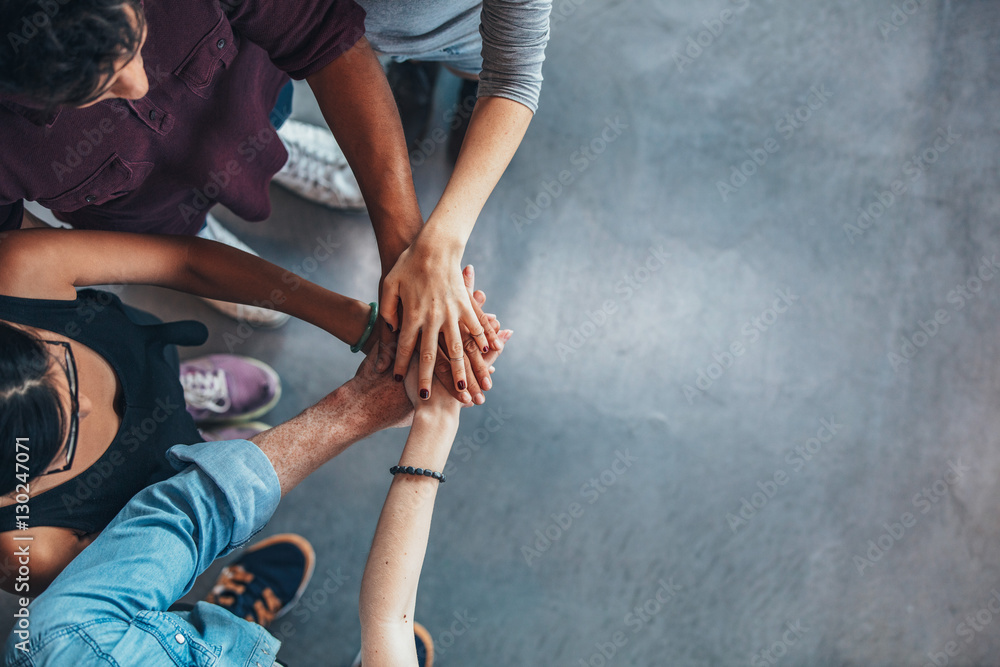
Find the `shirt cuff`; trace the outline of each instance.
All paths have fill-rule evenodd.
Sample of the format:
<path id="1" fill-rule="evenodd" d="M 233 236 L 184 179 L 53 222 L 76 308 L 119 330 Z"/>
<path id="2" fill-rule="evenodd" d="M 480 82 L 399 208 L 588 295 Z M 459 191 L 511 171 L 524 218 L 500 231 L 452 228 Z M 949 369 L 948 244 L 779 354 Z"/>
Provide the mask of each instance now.
<path id="1" fill-rule="evenodd" d="M 231 541 L 229 550 L 241 547 L 266 525 L 278 506 L 281 493 L 279 480 L 269 459 L 257 446 L 246 440 L 229 440 L 186 445 L 176 445 L 166 452 L 168 460 L 175 469 L 181 470 L 192 464 L 197 466 L 215 483 L 226 498 L 232 510 L 234 521 Z"/>

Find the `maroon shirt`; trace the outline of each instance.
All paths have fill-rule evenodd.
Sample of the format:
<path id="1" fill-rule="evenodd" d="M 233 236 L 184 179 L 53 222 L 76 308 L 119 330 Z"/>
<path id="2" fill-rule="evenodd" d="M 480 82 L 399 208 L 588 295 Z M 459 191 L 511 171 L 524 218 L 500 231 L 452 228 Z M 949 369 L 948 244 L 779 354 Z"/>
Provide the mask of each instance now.
<path id="1" fill-rule="evenodd" d="M 142 53 L 151 91 L 139 101 L 107 100 L 85 109 L 63 108 L 50 116 L 0 97 L 0 231 L 19 227 L 25 200 L 37 201 L 76 228 L 183 234 L 196 234 L 209 208 L 218 201 L 246 220 L 259 221 L 270 215 L 268 183 L 288 157 L 268 118 L 288 77 L 302 79 L 316 73 L 354 45 L 364 34 L 364 11 L 352 0 L 298 0 L 266 3 L 262 0 L 228 0 L 225 12 L 217 0 L 144 0 L 148 34 Z"/>

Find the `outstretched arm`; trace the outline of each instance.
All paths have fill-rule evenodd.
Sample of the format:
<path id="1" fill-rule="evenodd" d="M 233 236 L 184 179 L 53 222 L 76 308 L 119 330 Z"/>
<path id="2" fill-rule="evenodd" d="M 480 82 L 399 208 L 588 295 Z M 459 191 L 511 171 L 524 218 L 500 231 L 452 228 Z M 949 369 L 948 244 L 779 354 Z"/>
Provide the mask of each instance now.
<path id="1" fill-rule="evenodd" d="M 480 332 L 481 314 L 462 297 L 458 269 L 467 242 L 480 213 L 523 138 L 537 104 L 542 79 L 541 69 L 548 37 L 551 0 L 484 0 L 482 9 L 483 67 L 480 74 L 479 97 L 454 171 L 442 197 L 414 243 L 405 251 L 384 282 L 381 303 L 386 322 L 401 330 L 395 373 L 405 373 L 411 354 L 419 353 L 421 388 L 430 391 L 431 370 L 437 351 L 429 335 L 442 331 L 445 341 L 444 351 L 451 360 L 461 355 L 460 332 Z M 480 347 L 502 345 L 487 329 L 485 338 L 478 341 Z M 398 300 L 403 306 L 402 322 L 397 321 L 395 305 Z M 463 378 L 459 367 L 453 368 L 456 385 Z M 423 334 L 423 344 L 417 349 L 417 333 Z"/>
<path id="2" fill-rule="evenodd" d="M 346 343 L 353 345 L 359 340 L 367 325 L 370 310 L 367 304 L 325 289 L 263 259 L 217 242 L 191 237 L 45 228 L 16 231 L 0 234 L 0 294 L 27 298 L 72 300 L 76 298 L 75 287 L 109 284 L 146 284 L 162 286 L 205 297 L 274 308 L 319 326 Z"/>
<path id="3" fill-rule="evenodd" d="M 362 631 L 362 663 L 367 667 L 396 667 L 400 665 L 417 665 L 413 634 L 413 617 L 418 583 L 426 549 L 435 499 L 441 482 L 432 477 L 398 474 L 393 478 L 380 516 L 362 580 L 359 608 Z M 398 465 L 440 471 L 444 469 L 458 428 L 460 404 L 441 387 L 427 400 L 418 399 L 419 386 L 417 364 L 415 359 L 409 368 L 406 380 L 406 390 L 415 407 L 414 421 Z M 508 341 L 511 331 L 502 331 L 499 337 Z M 487 357 L 492 364 L 498 353 L 493 351 Z"/>

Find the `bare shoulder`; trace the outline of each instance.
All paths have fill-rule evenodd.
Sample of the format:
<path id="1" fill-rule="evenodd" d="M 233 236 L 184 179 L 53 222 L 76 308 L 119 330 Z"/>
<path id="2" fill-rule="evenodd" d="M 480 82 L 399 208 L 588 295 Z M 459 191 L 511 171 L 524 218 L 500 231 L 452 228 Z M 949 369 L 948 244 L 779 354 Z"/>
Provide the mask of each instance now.
<path id="1" fill-rule="evenodd" d="M 87 536 L 68 528 L 41 526 L 25 531 L 12 531 L 0 532 L 0 588 L 10 593 L 38 595 L 95 537 Z M 29 573 L 27 577 L 19 577 L 23 565 Z"/>

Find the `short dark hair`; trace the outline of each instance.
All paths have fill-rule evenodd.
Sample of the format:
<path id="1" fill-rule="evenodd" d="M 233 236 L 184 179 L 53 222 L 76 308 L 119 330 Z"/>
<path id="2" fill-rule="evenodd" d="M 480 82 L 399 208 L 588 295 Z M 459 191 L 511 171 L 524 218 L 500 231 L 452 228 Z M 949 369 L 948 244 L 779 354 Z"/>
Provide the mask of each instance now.
<path id="1" fill-rule="evenodd" d="M 48 347 L 34 335 L 0 322 L 0 495 L 14 491 L 19 481 L 17 474 L 26 472 L 29 479 L 44 471 L 63 447 L 64 435 L 67 419 L 59 393 L 47 374 L 53 361 Z M 18 458 L 17 438 L 27 438 L 27 457 L 22 450 Z M 27 468 L 16 468 L 19 462 Z"/>
<path id="2" fill-rule="evenodd" d="M 0 47 L 0 94 L 48 109 L 63 105 L 76 106 L 88 102 L 115 70 L 115 65 L 122 57 L 136 52 L 142 41 L 145 20 L 140 0 L 3 0 L 0 4 L 0 27 L 4 40 Z M 137 22 L 133 22 L 126 8 L 134 10 Z"/>

